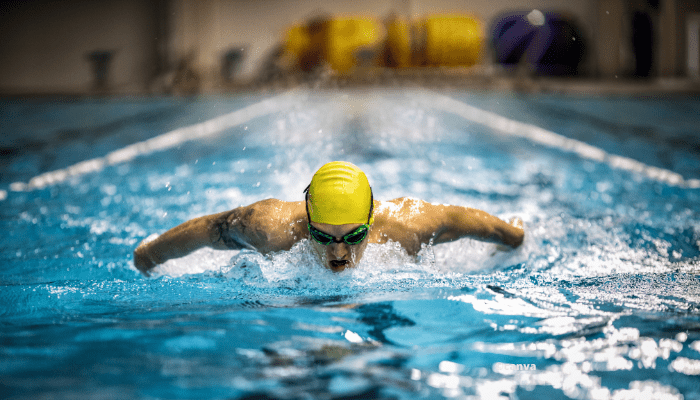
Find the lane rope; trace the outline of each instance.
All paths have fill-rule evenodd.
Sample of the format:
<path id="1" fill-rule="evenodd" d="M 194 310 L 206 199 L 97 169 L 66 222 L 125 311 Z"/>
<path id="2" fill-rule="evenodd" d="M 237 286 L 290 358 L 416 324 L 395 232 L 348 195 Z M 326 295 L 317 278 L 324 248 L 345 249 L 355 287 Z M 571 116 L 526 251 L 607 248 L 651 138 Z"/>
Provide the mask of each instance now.
<path id="1" fill-rule="evenodd" d="M 277 96 L 269 98 L 224 115 L 196 124 L 176 129 L 143 141 L 135 143 L 111 152 L 104 156 L 82 161 L 65 168 L 43 173 L 32 178 L 27 183 L 21 182 L 10 183 L 10 191 L 29 191 L 42 189 L 65 181 L 71 178 L 86 174 L 100 171 L 106 167 L 128 162 L 137 157 L 173 148 L 189 141 L 193 141 L 212 136 L 225 130 L 245 123 L 262 116 L 288 109 L 299 103 L 299 97 L 297 90 L 291 90 Z M 2 193 L 0 193 L 0 200 L 2 200 Z"/>
<path id="2" fill-rule="evenodd" d="M 485 126 L 507 135 L 524 138 L 539 144 L 564 151 L 578 154 L 582 158 L 604 163 L 614 168 L 639 173 L 653 180 L 673 186 L 696 189 L 700 187 L 700 179 L 686 179 L 681 175 L 669 170 L 648 165 L 634 159 L 608 153 L 604 150 L 575 139 L 568 138 L 564 136 L 537 126 L 510 119 L 498 114 L 478 108 L 444 95 L 429 91 L 413 91 L 408 95 L 423 106 L 452 113 L 465 119 Z"/>
<path id="3" fill-rule="evenodd" d="M 44 173 L 31 178 L 27 183 L 15 182 L 10 185 L 11 191 L 28 191 L 41 189 L 65 181 L 70 178 L 102 170 L 106 167 L 130 161 L 137 157 L 176 147 L 186 142 L 208 137 L 261 116 L 285 110 L 299 103 L 298 99 L 299 91 L 292 90 L 287 92 L 204 122 L 177 129 L 114 151 L 104 156 L 83 161 L 65 168 Z M 576 153 L 582 158 L 605 163 L 614 168 L 640 173 L 653 180 L 675 186 L 687 188 L 700 188 L 700 179 L 686 179 L 679 174 L 669 170 L 648 165 L 633 159 L 608 153 L 602 149 L 577 140 L 569 138 L 537 126 L 510 119 L 495 113 L 478 108 L 444 95 L 428 91 L 412 91 L 408 95 L 423 106 L 452 113 L 465 119 L 488 127 L 504 134 L 524 138 L 539 144 L 564 151 Z M 0 201 L 7 197 L 7 193 L 2 190 Z"/>

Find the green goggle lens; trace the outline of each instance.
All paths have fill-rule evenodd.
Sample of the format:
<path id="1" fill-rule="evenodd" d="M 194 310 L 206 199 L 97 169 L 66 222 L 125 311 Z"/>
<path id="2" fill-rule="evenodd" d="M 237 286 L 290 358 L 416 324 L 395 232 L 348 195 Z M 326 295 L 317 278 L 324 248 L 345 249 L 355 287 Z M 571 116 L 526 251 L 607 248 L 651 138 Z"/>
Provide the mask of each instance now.
<path id="1" fill-rule="evenodd" d="M 344 242 L 349 245 L 355 245 L 363 241 L 367 237 L 369 225 L 365 224 L 362 225 L 355 230 L 343 236 L 342 239 L 337 239 L 333 236 L 325 233 L 308 224 L 308 228 L 311 235 L 317 242 L 323 245 L 329 245 L 333 243 L 339 243 Z"/>

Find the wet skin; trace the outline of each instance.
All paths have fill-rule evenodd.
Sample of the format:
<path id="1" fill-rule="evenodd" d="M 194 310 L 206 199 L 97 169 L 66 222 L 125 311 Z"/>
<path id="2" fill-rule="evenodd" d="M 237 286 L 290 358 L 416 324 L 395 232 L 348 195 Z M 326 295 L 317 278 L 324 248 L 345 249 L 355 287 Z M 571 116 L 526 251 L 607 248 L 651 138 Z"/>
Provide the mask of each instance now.
<path id="1" fill-rule="evenodd" d="M 304 201 L 288 202 L 275 199 L 268 199 L 220 213 L 194 218 L 166 231 L 155 239 L 142 242 L 134 251 L 134 266 L 146 276 L 153 267 L 174 258 L 182 257 L 202 247 L 209 247 L 219 250 L 231 250 L 252 249 L 264 254 L 291 249 L 298 241 L 308 237 L 322 265 L 336 272 L 356 266 L 362 257 L 368 242 L 383 244 L 390 240 L 399 244 L 411 255 L 416 255 L 424 244 L 441 244 L 464 238 L 470 238 L 499 245 L 508 250 L 519 247 L 525 238 L 521 220 L 515 220 L 508 223 L 483 211 L 462 206 L 434 204 L 411 198 L 398 198 L 390 201 L 375 201 L 374 212 L 375 220 L 365 240 L 356 246 L 337 242 L 325 247 L 309 237 L 306 208 Z M 361 224 L 331 225 L 311 222 L 314 227 L 338 239 L 356 229 Z"/>
<path id="2" fill-rule="evenodd" d="M 334 272 L 340 272 L 348 268 L 354 268 L 359 262 L 367 245 L 369 235 L 360 243 L 356 245 L 349 245 L 344 242 L 331 244 L 326 246 L 318 243 L 312 238 L 309 239 L 315 252 L 324 266 Z M 311 222 L 313 227 L 338 239 L 339 239 L 361 226 L 361 224 L 353 224 L 333 225 Z"/>

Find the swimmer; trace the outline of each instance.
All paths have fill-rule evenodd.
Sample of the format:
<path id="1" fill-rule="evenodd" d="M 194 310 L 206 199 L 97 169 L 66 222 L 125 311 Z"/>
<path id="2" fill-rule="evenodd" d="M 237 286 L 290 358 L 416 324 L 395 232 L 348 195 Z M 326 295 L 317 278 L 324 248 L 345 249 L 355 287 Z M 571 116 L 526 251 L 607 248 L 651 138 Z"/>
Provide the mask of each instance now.
<path id="1" fill-rule="evenodd" d="M 466 238 L 495 243 L 502 247 L 516 248 L 523 242 L 524 232 L 521 220 L 516 218 L 508 223 L 483 211 L 460 206 L 431 204 L 424 201 L 405 197 L 387 201 L 374 200 L 368 179 L 363 171 L 351 163 L 338 161 L 325 164 L 313 176 L 311 182 L 305 190 L 305 200 L 294 202 L 268 199 L 220 213 L 195 218 L 167 231 L 152 241 L 143 241 L 134 252 L 134 266 L 147 277 L 155 266 L 171 259 L 181 257 L 203 247 L 225 250 L 252 249 L 264 254 L 288 250 L 301 239 L 309 238 L 313 249 L 324 267 L 336 272 L 355 267 L 361 259 L 368 243 L 382 244 L 391 240 L 400 244 L 409 255 L 416 255 L 424 244 L 438 244 Z"/>

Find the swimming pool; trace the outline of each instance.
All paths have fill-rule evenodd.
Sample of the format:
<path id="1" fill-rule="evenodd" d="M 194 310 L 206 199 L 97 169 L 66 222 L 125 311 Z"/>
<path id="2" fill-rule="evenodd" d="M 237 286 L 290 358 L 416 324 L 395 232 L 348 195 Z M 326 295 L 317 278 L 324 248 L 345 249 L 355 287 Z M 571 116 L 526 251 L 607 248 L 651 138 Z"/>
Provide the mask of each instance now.
<path id="1" fill-rule="evenodd" d="M 284 398 L 545 398 L 700 398 L 700 214 L 699 100 L 695 98 L 641 98 L 449 92 L 418 90 L 313 92 L 298 90 L 276 95 L 186 99 L 1 100 L 3 163 L 0 184 L 3 269 L 0 273 L 0 398 Z M 414 260 L 392 245 L 369 247 L 358 269 L 334 274 L 318 266 L 304 241 L 289 251 L 267 258 L 253 252 L 203 250 L 161 266 L 154 278 L 144 278 L 134 270 L 130 254 L 140 240 L 197 216 L 221 211 L 269 197 L 298 201 L 314 170 L 335 158 L 354 162 L 366 172 L 378 200 L 404 196 L 479 208 L 505 219 L 519 215 L 526 224 L 526 240 L 518 251 L 498 252 L 493 245 L 464 240 L 424 249 Z"/>

